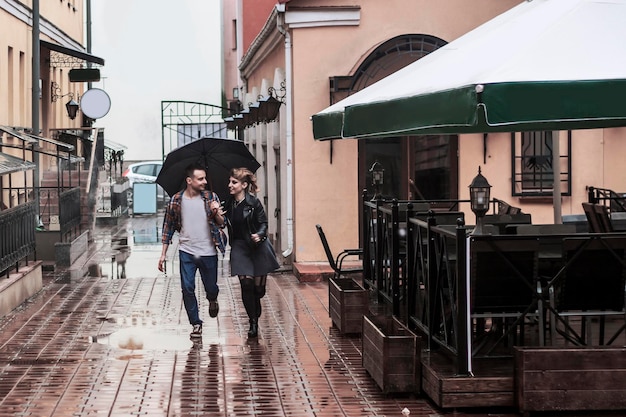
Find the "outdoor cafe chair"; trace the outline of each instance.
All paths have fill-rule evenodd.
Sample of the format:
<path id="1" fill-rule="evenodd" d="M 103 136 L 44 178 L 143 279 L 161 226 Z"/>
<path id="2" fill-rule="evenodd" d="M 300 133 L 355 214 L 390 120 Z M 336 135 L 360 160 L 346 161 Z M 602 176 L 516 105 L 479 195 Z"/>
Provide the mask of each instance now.
<path id="1" fill-rule="evenodd" d="M 363 273 L 363 267 L 344 267 L 343 263 L 346 258 L 362 256 L 364 252 L 362 248 L 348 249 L 344 249 L 336 256 L 334 256 L 321 225 L 317 224 L 316 228 L 329 264 L 334 272 L 333 279 L 338 279 L 343 275 L 359 273 Z"/>
<path id="2" fill-rule="evenodd" d="M 588 222 L 589 232 L 594 233 L 606 233 L 614 231 L 609 214 L 608 207 L 601 204 L 583 203 L 582 204 L 583 209 Z"/>
<path id="3" fill-rule="evenodd" d="M 475 324 L 475 339 L 474 353 L 477 354 L 483 347 L 491 345 L 484 355 L 489 355 L 492 351 L 511 340 L 517 344 L 524 344 L 524 328 L 528 318 L 533 316 L 539 325 L 538 330 L 539 344 L 544 345 L 543 300 L 540 285 L 537 278 L 539 245 L 536 239 L 520 239 L 509 236 L 479 236 L 472 237 L 470 245 L 470 316 Z M 487 330 L 485 325 L 489 319 L 493 326 Z"/>
<path id="4" fill-rule="evenodd" d="M 557 333 L 576 345 L 586 345 L 593 344 L 594 337 L 592 333 L 594 329 L 598 332 L 596 340 L 599 345 L 610 345 L 626 327 L 626 290 L 626 237 L 601 236 L 599 237 L 575 237 L 563 239 L 563 254 L 565 265 L 557 275 L 550 280 L 549 285 L 551 321 L 551 333 L 554 345 Z M 621 326 L 614 331 L 610 339 L 605 344 L 606 319 L 610 316 L 619 318 Z M 575 329 L 571 317 L 576 317 L 577 329 Z M 592 328 L 592 323 L 598 323 Z"/>

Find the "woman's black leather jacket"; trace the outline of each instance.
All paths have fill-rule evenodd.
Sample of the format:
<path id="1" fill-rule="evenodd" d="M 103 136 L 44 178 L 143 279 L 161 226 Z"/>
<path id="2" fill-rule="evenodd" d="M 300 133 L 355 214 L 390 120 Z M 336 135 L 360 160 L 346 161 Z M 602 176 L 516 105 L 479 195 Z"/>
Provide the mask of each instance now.
<path id="1" fill-rule="evenodd" d="M 243 211 L 243 215 L 247 228 L 248 232 L 245 237 L 247 243 L 251 246 L 256 246 L 259 242 L 252 241 L 251 234 L 258 234 L 263 242 L 267 236 L 267 217 L 263 207 L 259 199 L 250 193 L 246 193 L 244 201 L 240 204 L 244 204 Z M 235 202 L 234 198 L 230 197 L 225 206 L 229 235 L 232 236 L 232 226 L 230 221 L 235 206 Z"/>

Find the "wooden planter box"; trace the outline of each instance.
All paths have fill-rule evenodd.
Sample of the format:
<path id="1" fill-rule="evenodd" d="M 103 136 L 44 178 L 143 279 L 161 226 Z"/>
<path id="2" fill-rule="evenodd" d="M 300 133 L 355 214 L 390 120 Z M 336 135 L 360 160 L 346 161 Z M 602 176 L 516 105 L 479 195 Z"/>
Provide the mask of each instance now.
<path id="1" fill-rule="evenodd" d="M 362 364 L 384 393 L 419 392 L 421 379 L 420 350 L 420 341 L 422 340 L 394 317 L 387 317 L 381 316 L 375 317 L 363 316 L 362 350 Z"/>
<path id="2" fill-rule="evenodd" d="M 367 291 L 352 279 L 329 279 L 329 306 L 330 316 L 333 323 L 341 333 L 361 333 L 362 327 L 362 317 L 367 312 L 368 300 L 368 296 Z"/>
<path id="3" fill-rule="evenodd" d="M 596 346 L 598 347 L 544 347 L 521 347 L 515 348 L 515 376 L 517 404 L 521 412 L 570 411 L 593 411 L 622 410 L 626 409 L 626 348 L 620 347 Z"/>

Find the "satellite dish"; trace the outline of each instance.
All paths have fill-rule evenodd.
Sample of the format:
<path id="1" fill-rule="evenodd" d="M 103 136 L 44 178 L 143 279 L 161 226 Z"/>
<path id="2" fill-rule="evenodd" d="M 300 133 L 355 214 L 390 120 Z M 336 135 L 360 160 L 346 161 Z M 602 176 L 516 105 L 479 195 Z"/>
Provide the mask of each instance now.
<path id="1" fill-rule="evenodd" d="M 80 107 L 83 114 L 91 119 L 98 119 L 103 117 L 110 111 L 111 101 L 109 96 L 103 89 L 93 88 L 84 93 L 80 100 Z"/>

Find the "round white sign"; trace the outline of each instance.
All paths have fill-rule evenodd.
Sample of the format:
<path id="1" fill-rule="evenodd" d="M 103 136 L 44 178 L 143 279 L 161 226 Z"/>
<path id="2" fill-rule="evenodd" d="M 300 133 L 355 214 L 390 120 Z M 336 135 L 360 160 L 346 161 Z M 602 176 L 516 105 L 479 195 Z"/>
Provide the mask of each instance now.
<path id="1" fill-rule="evenodd" d="M 85 92 L 80 99 L 80 103 L 81 111 L 88 117 L 92 119 L 98 119 L 103 117 L 110 111 L 111 101 L 109 96 L 103 89 L 93 88 Z"/>

